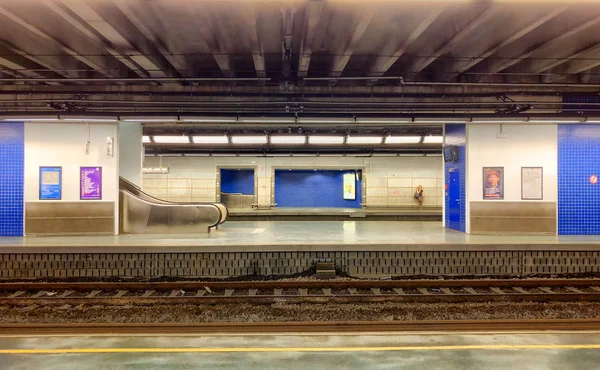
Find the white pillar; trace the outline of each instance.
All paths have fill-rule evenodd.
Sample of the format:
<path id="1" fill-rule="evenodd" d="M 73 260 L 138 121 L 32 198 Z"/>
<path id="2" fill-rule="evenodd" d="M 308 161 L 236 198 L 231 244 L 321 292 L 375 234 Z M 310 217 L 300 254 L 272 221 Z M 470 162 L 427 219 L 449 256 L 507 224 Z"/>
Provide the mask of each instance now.
<path id="1" fill-rule="evenodd" d="M 136 185 L 140 187 L 142 186 L 142 171 L 143 159 L 142 128 L 141 123 L 135 122 L 120 122 L 119 127 L 119 175 Z"/>

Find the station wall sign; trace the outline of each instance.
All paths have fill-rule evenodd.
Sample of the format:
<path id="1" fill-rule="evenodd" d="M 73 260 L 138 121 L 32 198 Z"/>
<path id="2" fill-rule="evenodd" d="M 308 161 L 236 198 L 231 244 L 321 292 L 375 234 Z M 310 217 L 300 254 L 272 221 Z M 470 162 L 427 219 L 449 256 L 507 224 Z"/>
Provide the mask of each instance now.
<path id="1" fill-rule="evenodd" d="M 62 167 L 58 166 L 52 167 L 45 167 L 41 166 L 39 169 L 39 200 L 60 200 L 62 197 Z"/>
<path id="2" fill-rule="evenodd" d="M 102 167 L 80 167 L 80 200 L 102 200 Z"/>

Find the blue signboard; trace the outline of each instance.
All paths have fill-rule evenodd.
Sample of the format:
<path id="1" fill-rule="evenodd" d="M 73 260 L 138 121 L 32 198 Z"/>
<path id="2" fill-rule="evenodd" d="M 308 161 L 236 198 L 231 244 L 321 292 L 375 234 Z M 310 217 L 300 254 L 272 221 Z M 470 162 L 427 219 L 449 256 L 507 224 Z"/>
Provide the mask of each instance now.
<path id="1" fill-rule="evenodd" d="M 39 200 L 60 200 L 62 193 L 62 167 L 40 167 L 40 179 L 39 181 L 40 191 Z"/>

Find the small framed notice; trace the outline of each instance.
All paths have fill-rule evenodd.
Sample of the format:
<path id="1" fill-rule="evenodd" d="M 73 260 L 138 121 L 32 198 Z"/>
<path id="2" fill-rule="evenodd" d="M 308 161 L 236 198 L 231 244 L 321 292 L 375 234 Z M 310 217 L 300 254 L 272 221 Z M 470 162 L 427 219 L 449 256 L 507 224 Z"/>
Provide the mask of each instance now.
<path id="1" fill-rule="evenodd" d="M 80 167 L 80 200 L 102 200 L 102 167 Z"/>
<path id="2" fill-rule="evenodd" d="M 346 200 L 355 200 L 356 198 L 356 178 L 354 173 L 344 173 L 343 176 L 343 199 Z"/>
<path id="3" fill-rule="evenodd" d="M 62 196 L 62 167 L 58 166 L 54 167 L 40 167 L 39 172 L 39 200 L 61 200 Z"/>
<path id="4" fill-rule="evenodd" d="M 521 200 L 543 200 L 543 167 L 521 167 Z"/>

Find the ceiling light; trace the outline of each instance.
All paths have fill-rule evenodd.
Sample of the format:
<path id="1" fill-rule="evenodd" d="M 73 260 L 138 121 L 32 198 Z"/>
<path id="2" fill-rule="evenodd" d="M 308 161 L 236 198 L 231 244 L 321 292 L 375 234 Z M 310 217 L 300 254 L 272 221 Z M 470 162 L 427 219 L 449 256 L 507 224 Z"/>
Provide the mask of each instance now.
<path id="1" fill-rule="evenodd" d="M 170 116 L 172 117 L 126 117 L 122 118 L 122 121 L 127 122 L 141 122 L 139 123 L 148 122 L 172 122 L 177 121 L 177 117 L 176 117 Z"/>
<path id="2" fill-rule="evenodd" d="M 207 157 L 211 155 L 208 153 L 184 153 L 184 156 L 187 157 Z"/>
<path id="3" fill-rule="evenodd" d="M 270 143 L 273 144 L 306 144 L 306 136 L 302 135 L 273 135 L 271 136 L 270 137 Z"/>
<path id="4" fill-rule="evenodd" d="M 404 118 L 358 118 L 356 119 L 356 123 L 370 124 L 384 124 L 391 123 L 389 124 L 398 123 L 410 123 L 412 122 L 412 118 L 408 117 Z"/>
<path id="5" fill-rule="evenodd" d="M 422 153 L 402 153 L 398 155 L 401 157 L 423 157 L 426 155 Z"/>
<path id="6" fill-rule="evenodd" d="M 426 153 L 425 155 L 428 157 L 440 157 L 443 155 L 440 153 Z"/>
<path id="7" fill-rule="evenodd" d="M 299 123 L 355 123 L 355 120 L 351 118 L 337 118 L 339 119 L 333 118 L 298 118 L 297 121 Z"/>
<path id="8" fill-rule="evenodd" d="M 309 139 L 309 144 L 343 144 L 344 142 L 345 137 L 343 136 L 333 136 L 315 135 L 317 136 L 310 135 L 308 141 Z"/>
<path id="9" fill-rule="evenodd" d="M 149 136 L 143 136 L 142 139 L 142 143 L 151 143 L 151 140 Z"/>
<path id="10" fill-rule="evenodd" d="M 190 142 L 188 136 L 153 136 L 153 139 L 154 143 L 161 144 L 187 144 Z"/>
<path id="11" fill-rule="evenodd" d="M 229 118 L 230 117 L 181 117 L 180 121 L 185 122 L 207 123 L 233 123 L 237 122 L 237 118 L 233 117 Z"/>
<path id="12" fill-rule="evenodd" d="M 383 138 L 379 136 L 354 136 L 348 135 L 346 141 L 347 144 L 381 144 Z"/>
<path id="13" fill-rule="evenodd" d="M 104 118 L 88 118 L 82 117 L 80 118 L 62 118 L 62 120 L 72 122 L 117 122 L 117 120 L 116 119 Z"/>
<path id="14" fill-rule="evenodd" d="M 258 136 L 254 135 L 256 136 L 231 136 L 231 142 L 234 144 L 267 144 L 267 136 Z"/>
<path id="15" fill-rule="evenodd" d="M 184 155 L 181 153 L 166 153 L 162 154 L 158 154 L 159 157 L 181 157 Z"/>
<path id="16" fill-rule="evenodd" d="M 528 118 L 522 117 L 524 118 L 513 118 L 515 117 L 503 118 L 495 117 L 493 118 L 472 118 L 471 124 L 472 123 L 505 123 L 522 122 L 526 122 Z"/>
<path id="17" fill-rule="evenodd" d="M 193 143 L 198 144 L 227 144 L 229 143 L 228 139 L 226 135 L 205 135 L 203 136 L 192 136 L 192 139 Z"/>
<path id="18" fill-rule="evenodd" d="M 581 123 L 582 121 L 583 120 L 571 119 L 529 119 L 528 123 Z"/>
<path id="19" fill-rule="evenodd" d="M 439 144 L 443 143 L 443 136 L 424 136 L 423 139 L 423 143 L 428 144 Z"/>
<path id="20" fill-rule="evenodd" d="M 285 118 L 287 117 L 249 117 L 247 118 L 240 118 L 239 121 L 245 123 L 295 123 L 296 121 L 297 120 L 293 117 Z"/>
<path id="21" fill-rule="evenodd" d="M 58 121 L 58 119 L 57 117 L 51 118 L 40 118 L 32 117 L 26 118 L 18 117 L 16 118 L 7 118 L 3 120 L 6 121 L 13 122 L 32 121 Z"/>
<path id="22" fill-rule="evenodd" d="M 466 123 L 467 119 L 447 118 L 419 118 L 415 117 L 414 122 L 419 123 L 437 123 L 441 124 L 458 123 Z"/>
<path id="23" fill-rule="evenodd" d="M 238 156 L 234 153 L 210 153 L 211 157 L 233 157 Z"/>
<path id="24" fill-rule="evenodd" d="M 416 144 L 420 142 L 421 140 L 421 136 L 388 136 L 386 137 L 385 138 L 385 144 Z"/>
<path id="25" fill-rule="evenodd" d="M 398 155 L 398 153 L 373 153 L 372 156 L 375 157 L 397 157 Z"/>

